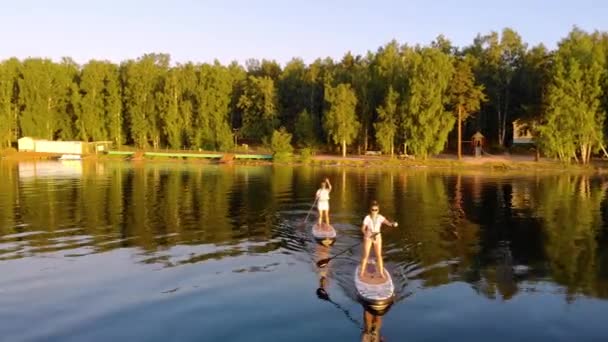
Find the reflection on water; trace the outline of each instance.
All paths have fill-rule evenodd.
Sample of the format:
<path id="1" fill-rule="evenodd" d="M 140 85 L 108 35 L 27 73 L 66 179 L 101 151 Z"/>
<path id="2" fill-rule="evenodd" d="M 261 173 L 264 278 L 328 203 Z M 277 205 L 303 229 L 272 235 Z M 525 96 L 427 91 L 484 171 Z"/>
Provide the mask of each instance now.
<path id="1" fill-rule="evenodd" d="M 321 302 L 332 302 L 365 332 L 371 327 L 389 326 L 393 312 L 382 320 L 379 316 L 351 314 L 358 306 L 352 282 L 353 273 L 361 253 L 358 247 L 331 261 L 327 268 L 319 269 L 313 264 L 349 247 L 360 240 L 360 224 L 370 202 L 377 198 L 384 214 L 400 223 L 399 228 L 384 230 L 384 252 L 387 269 L 391 271 L 398 292 L 395 306 L 405 308 L 405 297 L 425 294 L 448 285 L 454 290 L 464 285 L 479 297 L 492 301 L 509 302 L 516 298 L 529 301 L 529 295 L 558 297 L 564 303 L 608 298 L 608 264 L 606 224 L 606 191 L 608 184 L 602 177 L 562 174 L 515 176 L 495 176 L 476 173 L 443 173 L 424 170 L 391 170 L 263 166 L 235 166 L 146 163 L 72 162 L 0 163 L 0 272 L 11 269 L 15 279 L 0 281 L 0 304 L 6 308 L 19 306 L 24 319 L 31 315 L 19 300 L 1 296 L 17 288 L 16 281 L 57 281 L 62 270 L 52 276 L 44 272 L 68 265 L 70 261 L 96 260 L 89 273 L 80 271 L 78 277 L 94 277 L 98 267 L 111 269 L 112 277 L 117 275 L 115 260 L 150 277 L 159 270 L 191 271 L 220 277 L 223 284 L 246 274 L 259 274 L 258 284 L 265 284 L 266 279 L 286 281 L 296 276 L 286 268 L 310 270 L 299 273 L 292 289 L 323 290 L 328 297 Z M 332 179 L 331 215 L 339 238 L 331 248 L 315 244 L 310 235 L 310 223 L 302 225 L 319 181 L 327 176 Z M 156 293 L 168 296 L 184 292 L 187 286 L 168 281 Z M 273 298 L 285 295 L 288 288 L 275 288 Z M 316 279 L 313 284 L 306 283 L 309 272 Z M 234 287 L 247 286 L 247 280 L 239 280 Z M 402 327 L 388 329 L 399 337 Z M 233 322 L 238 326 L 245 325 L 245 318 Z M 54 260 L 50 265 L 42 262 L 47 258 Z M 100 284 L 97 291 L 109 291 Z M 297 304 L 308 299 L 296 298 Z"/>

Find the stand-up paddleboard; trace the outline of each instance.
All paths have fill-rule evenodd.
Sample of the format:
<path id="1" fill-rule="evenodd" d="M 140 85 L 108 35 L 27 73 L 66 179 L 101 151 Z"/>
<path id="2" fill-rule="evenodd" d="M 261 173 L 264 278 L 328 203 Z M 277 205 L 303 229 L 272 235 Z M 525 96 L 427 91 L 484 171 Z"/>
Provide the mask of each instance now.
<path id="1" fill-rule="evenodd" d="M 382 311 L 388 308 L 393 303 L 395 288 L 390 273 L 384 268 L 385 279 L 382 279 L 377 268 L 376 260 L 368 260 L 366 272 L 363 279 L 360 276 L 360 265 L 356 268 L 354 277 L 355 279 L 355 286 L 359 297 L 364 304 L 377 311 Z"/>
<path id="2" fill-rule="evenodd" d="M 316 240 L 324 245 L 330 245 L 334 243 L 336 238 L 336 231 L 333 226 L 326 224 L 319 225 L 318 223 L 315 223 L 312 228 L 312 235 Z"/>

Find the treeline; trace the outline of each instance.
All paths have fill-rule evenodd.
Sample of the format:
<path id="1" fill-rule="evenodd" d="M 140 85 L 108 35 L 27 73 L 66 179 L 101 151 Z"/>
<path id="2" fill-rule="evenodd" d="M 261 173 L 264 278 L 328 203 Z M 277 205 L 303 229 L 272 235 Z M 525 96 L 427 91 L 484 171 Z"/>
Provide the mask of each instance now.
<path id="1" fill-rule="evenodd" d="M 379 149 L 387 153 L 409 153 L 423 158 L 441 152 L 449 141 L 451 146 L 461 146 L 460 140 L 479 130 L 496 147 L 509 147 L 513 121 L 519 119 L 535 134 L 537 146 L 547 155 L 566 161 L 575 160 L 585 163 L 602 145 L 605 134 L 605 117 L 608 106 L 608 33 L 602 32 L 588 33 L 575 27 L 553 52 L 541 45 L 529 47 L 515 31 L 507 28 L 500 33 L 478 35 L 470 46 L 456 48 L 442 35 L 427 46 L 411 46 L 393 41 L 361 57 L 348 53 L 339 61 L 319 59 L 308 65 L 296 57 L 283 67 L 273 60 L 249 60 L 245 64 L 170 64 L 169 54 L 150 54 L 118 64 L 93 60 L 81 67 L 66 57 L 59 64 L 47 59 L 5 60 L 0 65 L 0 146 L 9 146 L 21 136 L 55 139 L 110 140 L 118 145 L 127 144 L 142 148 L 159 147 L 223 150 L 232 150 L 235 136 L 245 142 L 268 143 L 272 135 L 293 136 L 293 143 L 300 147 L 340 148 L 343 153 Z"/>

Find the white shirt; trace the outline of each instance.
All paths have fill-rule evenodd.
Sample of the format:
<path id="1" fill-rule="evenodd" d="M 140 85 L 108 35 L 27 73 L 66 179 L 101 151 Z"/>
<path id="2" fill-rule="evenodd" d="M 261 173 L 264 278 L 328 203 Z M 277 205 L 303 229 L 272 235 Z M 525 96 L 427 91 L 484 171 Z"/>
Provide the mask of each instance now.
<path id="1" fill-rule="evenodd" d="M 368 227 L 372 233 L 379 233 L 382 223 L 386 220 L 382 215 L 378 214 L 375 220 L 369 215 L 366 216 L 363 221 L 363 225 Z"/>
<path id="2" fill-rule="evenodd" d="M 329 196 L 329 190 L 327 189 L 319 189 L 316 194 L 318 198 L 319 201 L 328 201 L 330 197 Z"/>

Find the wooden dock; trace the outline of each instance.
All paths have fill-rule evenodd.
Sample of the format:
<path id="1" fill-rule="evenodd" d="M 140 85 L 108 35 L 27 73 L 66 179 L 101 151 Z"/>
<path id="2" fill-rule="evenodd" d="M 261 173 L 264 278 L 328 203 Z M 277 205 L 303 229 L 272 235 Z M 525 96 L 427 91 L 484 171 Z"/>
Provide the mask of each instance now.
<path id="1" fill-rule="evenodd" d="M 178 158 L 194 158 L 217 159 L 221 162 L 228 162 L 234 160 L 273 160 L 272 155 L 260 154 L 243 154 L 221 153 L 194 153 L 180 152 L 176 153 L 170 152 L 143 152 L 143 157 L 155 157 Z M 131 156 L 137 152 L 131 151 L 114 151 L 110 150 L 107 155 Z"/>

